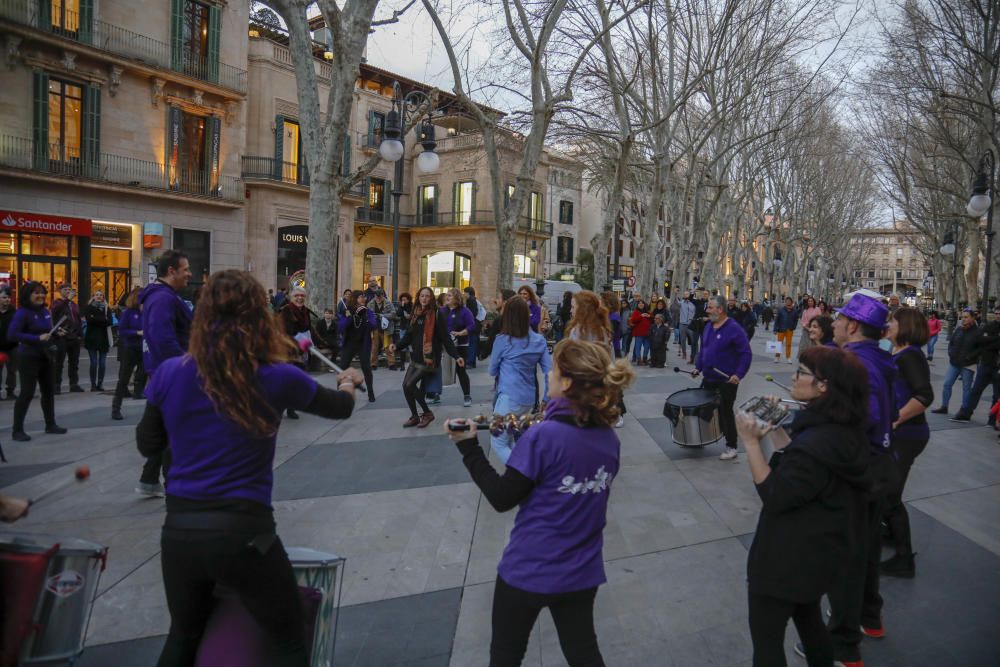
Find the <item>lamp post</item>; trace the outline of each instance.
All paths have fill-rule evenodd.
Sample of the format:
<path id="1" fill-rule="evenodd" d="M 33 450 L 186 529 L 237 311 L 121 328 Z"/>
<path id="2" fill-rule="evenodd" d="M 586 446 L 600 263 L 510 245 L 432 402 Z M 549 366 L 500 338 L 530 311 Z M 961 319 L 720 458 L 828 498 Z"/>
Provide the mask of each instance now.
<path id="1" fill-rule="evenodd" d="M 398 294 L 398 273 L 400 210 L 400 202 L 402 191 L 405 148 L 404 143 L 404 130 L 407 125 L 407 118 L 418 111 L 421 107 L 430 103 L 430 97 L 421 90 L 413 90 L 403 96 L 398 81 L 394 81 L 392 107 L 386 118 L 382 141 L 379 146 L 379 153 L 383 160 L 395 163 L 393 190 L 391 194 L 393 198 L 393 222 L 392 279 L 392 299 L 396 299 Z M 436 145 L 430 110 L 421 124 L 419 131 L 420 142 L 424 149 L 417 159 L 417 169 L 424 173 L 437 171 L 441 161 L 435 151 Z"/>
<path id="2" fill-rule="evenodd" d="M 953 270 L 952 275 L 952 288 L 951 301 L 949 305 L 952 309 L 955 309 L 957 282 L 957 275 L 958 261 L 956 243 L 958 224 L 958 220 L 952 222 L 953 230 L 946 233 L 944 237 L 942 246 L 940 248 L 941 254 L 945 256 L 952 256 L 953 261 L 952 266 Z"/>
<path id="3" fill-rule="evenodd" d="M 983 298 L 983 309 L 989 309 L 990 276 L 992 260 L 992 243 L 994 233 L 992 229 L 993 211 L 993 201 L 995 178 L 995 157 L 992 149 L 988 149 L 981 155 L 978 173 L 974 181 L 972 195 L 968 203 L 967 212 L 972 216 L 978 219 L 985 214 L 987 219 L 986 232 L 987 241 L 986 246 L 986 264 L 984 272 Z"/>
<path id="4" fill-rule="evenodd" d="M 780 248 L 776 246 L 774 249 L 774 257 L 772 263 L 772 268 L 770 274 L 769 294 L 772 301 L 774 301 L 773 284 L 775 272 L 781 268 L 783 262 L 782 261 Z"/>

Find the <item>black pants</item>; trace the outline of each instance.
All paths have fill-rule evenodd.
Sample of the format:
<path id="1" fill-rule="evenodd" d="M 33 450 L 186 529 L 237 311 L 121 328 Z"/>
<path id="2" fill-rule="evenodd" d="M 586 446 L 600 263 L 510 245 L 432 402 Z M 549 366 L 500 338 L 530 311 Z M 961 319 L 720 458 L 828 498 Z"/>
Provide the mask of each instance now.
<path id="1" fill-rule="evenodd" d="M 17 362 L 17 352 L 16 347 L 2 352 L 7 355 L 7 360 L 0 363 L 0 373 L 6 372 L 5 385 L 8 396 L 13 395 L 16 388 Z"/>
<path id="2" fill-rule="evenodd" d="M 959 415 L 971 417 L 979 403 L 986 388 L 992 386 L 993 390 L 991 407 L 996 401 L 1000 392 L 1000 369 L 980 364 L 974 379 L 969 401 L 967 405 L 964 402 L 960 408 Z M 992 419 L 992 415 L 988 415 L 988 418 Z"/>
<path id="3" fill-rule="evenodd" d="M 467 369 L 464 367 L 456 364 L 456 374 L 461 388 L 463 392 L 463 396 L 471 396 L 471 388 L 470 381 Z M 458 353 L 458 358 L 465 359 L 468 357 L 468 346 L 456 346 Z"/>
<path id="4" fill-rule="evenodd" d="M 354 357 L 358 357 L 368 393 L 369 399 L 374 400 L 375 398 L 373 387 L 373 378 L 370 355 L 370 350 L 366 351 L 362 342 L 352 342 L 344 344 L 337 364 L 344 369 L 349 367 Z"/>
<path id="5" fill-rule="evenodd" d="M 784 640 L 787 624 L 790 618 L 794 623 L 805 650 L 809 667 L 831 667 L 833 662 L 833 650 L 831 638 L 822 618 L 820 599 L 807 603 L 797 603 L 761 595 L 749 594 L 749 624 L 753 645 L 753 667 L 786 667 Z"/>
<path id="6" fill-rule="evenodd" d="M 598 644 L 593 621 L 593 610 L 597 587 L 574 592 L 557 594 L 538 594 L 522 590 L 509 585 L 498 576 L 495 585 L 492 613 L 492 637 L 490 649 L 490 667 L 515 667 L 521 664 L 527 647 L 531 631 L 542 608 L 548 607 L 552 616 L 564 656 L 570 667 L 603 667 L 604 663 Z"/>
<path id="7" fill-rule="evenodd" d="M 217 583 L 236 590 L 249 613 L 274 640 L 276 653 L 271 664 L 282 667 L 307 667 L 308 656 L 303 637 L 303 614 L 294 573 L 280 539 L 276 538 L 264 555 L 248 544 L 254 536 L 250 533 L 205 531 L 178 531 L 164 528 L 161 542 L 161 561 L 164 585 L 171 622 L 169 633 L 158 662 L 157 667 L 188 667 L 193 665 L 206 624 L 214 605 L 213 592 Z"/>
<path id="8" fill-rule="evenodd" d="M 151 484 L 159 484 L 161 472 L 165 481 L 166 479 L 170 465 L 171 458 L 169 449 L 165 449 L 159 454 L 146 458 L 141 472 L 140 483 Z"/>
<path id="9" fill-rule="evenodd" d="M 142 395 L 146 380 L 143 364 L 143 357 L 141 349 L 122 346 L 119 353 L 120 362 L 118 379 L 113 400 L 113 408 L 120 409 L 123 399 L 129 395 L 129 384 L 133 374 L 135 374 L 135 386 L 134 395 L 138 396 Z"/>
<path id="10" fill-rule="evenodd" d="M 925 448 L 928 442 L 927 438 L 912 439 L 894 438 L 892 444 L 892 449 L 897 469 L 897 478 L 894 485 L 888 490 L 883 516 L 883 520 L 887 525 L 893 537 L 897 554 L 907 556 L 913 553 L 908 513 L 901 497 L 903 493 L 910 469 L 915 460 Z"/>
<path id="11" fill-rule="evenodd" d="M 734 407 L 738 389 L 738 385 L 726 382 L 721 383 L 713 382 L 703 379 L 701 387 L 717 391 L 720 398 L 720 405 L 719 422 L 728 448 L 737 449 L 738 438 L 735 421 Z M 708 373 L 716 374 L 713 370 Z"/>
<path id="12" fill-rule="evenodd" d="M 79 386 L 79 361 L 81 350 L 81 343 L 79 339 L 66 340 L 64 339 L 57 343 L 57 353 L 55 373 L 55 384 L 56 388 L 61 387 L 64 364 L 68 361 L 68 378 L 70 387 Z"/>
<path id="13" fill-rule="evenodd" d="M 23 431 L 25 418 L 37 386 L 41 395 L 41 404 L 46 428 L 55 425 L 54 408 L 53 363 L 48 355 L 37 356 L 28 354 L 22 354 L 19 359 L 18 368 L 21 386 L 21 390 L 14 407 L 13 432 Z"/>
<path id="14" fill-rule="evenodd" d="M 430 412 L 426 403 L 424 385 L 425 381 L 433 377 L 436 370 L 421 363 L 410 362 L 405 371 L 402 387 L 404 396 L 412 416 L 418 416 L 417 407 L 418 403 L 423 413 Z"/>

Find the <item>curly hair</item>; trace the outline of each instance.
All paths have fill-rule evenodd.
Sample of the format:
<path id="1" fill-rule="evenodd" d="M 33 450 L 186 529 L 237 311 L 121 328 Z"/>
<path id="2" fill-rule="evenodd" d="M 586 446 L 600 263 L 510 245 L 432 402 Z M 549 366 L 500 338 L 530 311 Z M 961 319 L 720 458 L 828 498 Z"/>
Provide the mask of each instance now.
<path id="1" fill-rule="evenodd" d="M 566 328 L 567 337 L 575 330 L 578 339 L 605 342 L 612 340 L 612 332 L 608 309 L 604 305 L 595 293 L 587 290 L 583 290 L 574 294 L 573 300 L 575 305 L 574 313 Z"/>
<path id="2" fill-rule="evenodd" d="M 270 309 L 266 292 L 261 284 L 247 272 L 231 269 L 213 273 L 204 285 L 193 319 L 189 350 L 206 393 L 218 412 L 255 436 L 261 437 L 275 435 L 280 417 L 267 402 L 260 389 L 257 374 L 260 365 L 290 362 L 299 358 L 300 352 L 295 343 L 286 335 Z"/>
<path id="3" fill-rule="evenodd" d="M 627 360 L 613 361 L 606 347 L 597 343 L 566 338 L 559 342 L 554 348 L 552 362 L 561 377 L 570 380 L 570 386 L 563 391 L 563 395 L 571 404 L 580 423 L 587 426 L 612 426 L 620 416 L 619 407 L 624 390 L 635 379 L 635 374 Z"/>

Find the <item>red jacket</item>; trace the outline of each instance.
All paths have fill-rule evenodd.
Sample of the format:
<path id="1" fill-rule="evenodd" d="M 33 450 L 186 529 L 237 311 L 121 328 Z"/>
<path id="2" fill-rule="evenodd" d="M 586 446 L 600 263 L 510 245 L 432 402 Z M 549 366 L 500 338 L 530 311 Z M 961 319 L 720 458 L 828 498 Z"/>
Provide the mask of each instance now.
<path id="1" fill-rule="evenodd" d="M 643 313 L 637 310 L 634 310 L 629 320 L 631 331 L 633 337 L 643 337 L 648 336 L 653 322 L 653 315 L 649 312 Z"/>

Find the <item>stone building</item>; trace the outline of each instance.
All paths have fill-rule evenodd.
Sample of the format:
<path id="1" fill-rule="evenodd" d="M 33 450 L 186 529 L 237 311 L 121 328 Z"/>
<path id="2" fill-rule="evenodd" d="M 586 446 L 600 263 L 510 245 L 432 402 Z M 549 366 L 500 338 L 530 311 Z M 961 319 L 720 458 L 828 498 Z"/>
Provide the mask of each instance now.
<path id="1" fill-rule="evenodd" d="M 854 285 L 888 295 L 894 292 L 913 305 L 932 301 L 934 296 L 934 277 L 928 277 L 929 265 L 926 259 L 918 252 L 909 239 L 911 235 L 919 233 L 900 221 L 894 227 L 865 229 L 857 233 L 851 241 L 855 249 L 854 255 L 861 258 L 859 265 L 852 267 Z"/>

